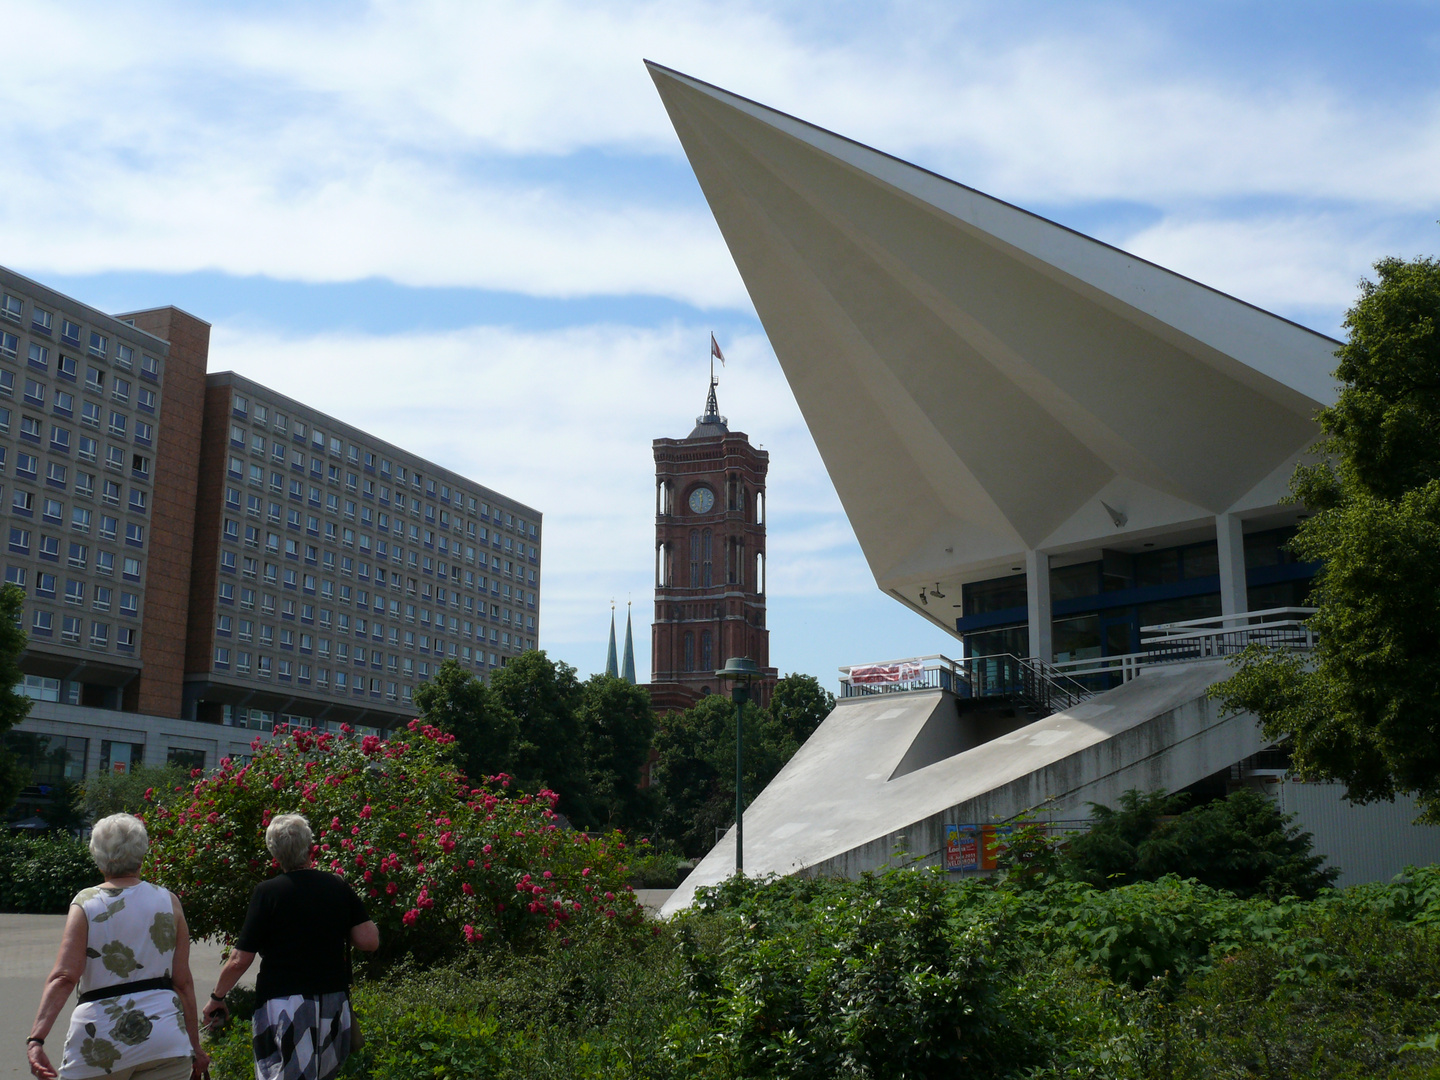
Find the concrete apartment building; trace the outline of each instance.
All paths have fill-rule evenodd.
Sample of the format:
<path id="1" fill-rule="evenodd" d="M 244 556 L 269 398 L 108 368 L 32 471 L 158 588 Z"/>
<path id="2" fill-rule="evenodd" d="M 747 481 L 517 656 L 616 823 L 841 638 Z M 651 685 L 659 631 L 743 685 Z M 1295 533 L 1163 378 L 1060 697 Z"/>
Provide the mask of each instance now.
<path id="1" fill-rule="evenodd" d="M 542 515 L 520 503 L 234 373 L 206 374 L 210 325 L 173 307 L 110 316 L 0 267 L 0 501 L 6 515 L 5 580 L 26 589 L 23 691 L 35 700 L 30 717 L 6 737 L 37 776 L 20 805 L 42 810 L 50 785 L 91 773 L 173 761 L 212 768 L 220 757 L 248 755 L 251 738 L 282 720 L 385 731 L 413 716 L 413 691 L 449 658 L 482 676 L 537 642 Z"/>

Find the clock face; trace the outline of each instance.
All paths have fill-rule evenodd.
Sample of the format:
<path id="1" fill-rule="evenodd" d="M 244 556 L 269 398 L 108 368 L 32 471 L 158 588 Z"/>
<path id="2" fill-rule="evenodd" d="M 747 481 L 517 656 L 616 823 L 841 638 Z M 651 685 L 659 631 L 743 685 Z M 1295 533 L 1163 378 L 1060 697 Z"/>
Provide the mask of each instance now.
<path id="1" fill-rule="evenodd" d="M 705 486 L 699 486 L 691 492 L 688 499 L 688 506 L 694 514 L 705 514 L 711 511 L 715 503 L 715 497 L 713 491 Z"/>

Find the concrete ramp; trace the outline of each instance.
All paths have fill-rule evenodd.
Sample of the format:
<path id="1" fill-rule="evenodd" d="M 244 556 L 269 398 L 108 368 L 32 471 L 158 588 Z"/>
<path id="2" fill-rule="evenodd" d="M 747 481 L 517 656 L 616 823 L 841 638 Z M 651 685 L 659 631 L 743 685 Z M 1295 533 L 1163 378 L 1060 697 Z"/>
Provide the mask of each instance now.
<path id="1" fill-rule="evenodd" d="M 1267 745 L 1250 713 L 1221 719 L 1219 707 L 1206 696 L 1209 686 L 1234 672 L 1225 660 L 1152 667 L 1134 680 L 1078 706 L 1000 734 L 981 728 L 957 711 L 956 698 L 941 690 L 844 699 L 745 812 L 745 870 L 748 875 L 828 874 L 851 877 L 889 862 L 898 848 L 935 865 L 943 861 L 945 823 L 996 823 L 1041 806 L 1071 818 L 1087 816 L 1086 802 L 1114 804 L 1124 790 L 1180 789 L 1254 754 Z M 733 828 L 705 857 L 661 909 L 664 916 L 690 905 L 697 886 L 717 883 L 734 873 Z"/>

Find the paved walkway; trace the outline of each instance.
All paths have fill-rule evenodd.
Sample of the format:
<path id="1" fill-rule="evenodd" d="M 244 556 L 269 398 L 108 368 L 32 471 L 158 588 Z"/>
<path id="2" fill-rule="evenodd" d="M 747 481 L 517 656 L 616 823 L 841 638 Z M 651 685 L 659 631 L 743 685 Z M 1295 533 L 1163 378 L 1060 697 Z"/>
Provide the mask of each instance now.
<path id="1" fill-rule="evenodd" d="M 24 1041 L 29 1034 L 45 979 L 53 967 L 66 916 L 0 914 L 0 1080 L 15 1080 L 30 1076 L 25 1056 Z M 213 986 L 221 964 L 220 946 L 205 942 L 192 943 L 191 966 L 197 987 L 197 997 L 203 998 Z M 47 1039 L 47 1049 L 56 1065 L 75 1002 L 71 996 Z M 672 890 L 636 890 L 637 897 L 653 916 Z M 254 969 L 242 983 L 253 986 Z"/>
<path id="2" fill-rule="evenodd" d="M 23 1040 L 29 1035 L 45 979 L 53 967 L 66 916 L 0 914 L 0 1080 L 30 1077 Z M 218 976 L 221 952 L 217 945 L 202 942 L 192 944 L 191 965 L 198 993 L 207 994 Z M 47 1050 L 56 1065 L 75 1002 L 72 994 L 47 1039 Z"/>

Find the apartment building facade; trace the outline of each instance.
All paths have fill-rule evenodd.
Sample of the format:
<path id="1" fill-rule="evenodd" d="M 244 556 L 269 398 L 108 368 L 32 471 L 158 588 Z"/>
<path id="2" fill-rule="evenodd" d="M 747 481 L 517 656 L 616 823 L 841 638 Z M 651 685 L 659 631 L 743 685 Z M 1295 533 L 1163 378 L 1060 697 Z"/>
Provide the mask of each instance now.
<path id="1" fill-rule="evenodd" d="M 26 590 L 22 690 L 33 699 L 31 716 L 6 737 L 37 778 L 21 804 L 42 809 L 49 787 L 88 774 L 172 761 L 203 768 L 248 752 L 251 739 L 282 721 L 385 731 L 413 717 L 413 692 L 448 658 L 483 676 L 538 641 L 542 516 L 531 508 L 233 373 L 206 374 L 210 325 L 172 306 L 112 316 L 0 267 L 0 505 L 5 513 L 5 580 Z"/>
<path id="2" fill-rule="evenodd" d="M 199 721 L 264 725 L 270 714 L 380 728 L 393 727 L 413 717 L 413 692 L 446 658 L 482 676 L 537 642 L 541 523 L 537 511 L 231 372 L 207 379 L 185 683 L 185 715 Z"/>

